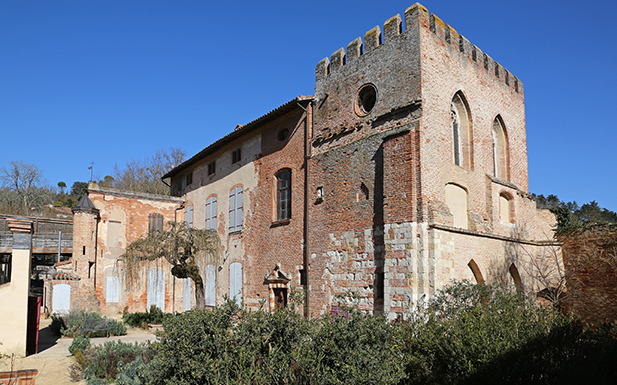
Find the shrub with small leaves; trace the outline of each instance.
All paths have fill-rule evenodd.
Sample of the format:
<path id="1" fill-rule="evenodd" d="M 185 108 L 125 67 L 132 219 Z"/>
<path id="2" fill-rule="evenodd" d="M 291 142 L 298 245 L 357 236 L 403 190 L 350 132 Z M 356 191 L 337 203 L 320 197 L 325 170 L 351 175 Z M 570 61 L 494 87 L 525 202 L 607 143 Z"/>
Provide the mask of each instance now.
<path id="1" fill-rule="evenodd" d="M 85 352 L 86 350 L 90 345 L 90 340 L 88 337 L 80 336 L 79 336 L 74 338 L 68 350 L 72 354 L 70 355 L 74 355 L 76 351 L 78 351 Z"/>
<path id="2" fill-rule="evenodd" d="M 123 316 L 123 321 L 128 325 L 134 327 L 139 327 L 147 329 L 148 324 L 161 324 L 167 315 L 159 308 L 155 305 L 152 305 L 148 312 L 126 313 Z"/>
<path id="3" fill-rule="evenodd" d="M 67 314 L 62 316 L 63 322 L 66 326 L 63 328 L 61 330 L 62 335 L 69 337 L 76 337 L 82 335 L 81 327 L 84 319 L 99 319 L 103 318 L 101 315 L 95 312 L 90 312 L 82 310 L 71 310 Z M 96 333 L 91 333 L 90 337 L 104 336 L 106 332 L 98 332 Z"/>
<path id="4" fill-rule="evenodd" d="M 110 319 L 107 325 L 109 333 L 114 336 L 119 336 L 126 335 L 127 333 L 127 329 L 123 322 L 112 319 Z"/>
<path id="5" fill-rule="evenodd" d="M 133 362 L 139 357 L 144 365 L 151 361 L 154 355 L 154 351 L 149 343 L 141 344 L 135 343 L 135 344 L 111 341 L 102 345 L 90 346 L 86 348 L 84 352 L 77 350 L 75 354 L 76 362 L 70 369 L 71 378 L 76 381 L 83 379 L 87 380 L 88 384 L 92 384 L 107 383 L 116 379 L 120 368 L 124 367 L 124 363 L 128 364 Z M 137 373 L 138 363 L 124 370 L 126 373 Z M 135 369 L 133 372 L 129 371 L 129 368 Z"/>

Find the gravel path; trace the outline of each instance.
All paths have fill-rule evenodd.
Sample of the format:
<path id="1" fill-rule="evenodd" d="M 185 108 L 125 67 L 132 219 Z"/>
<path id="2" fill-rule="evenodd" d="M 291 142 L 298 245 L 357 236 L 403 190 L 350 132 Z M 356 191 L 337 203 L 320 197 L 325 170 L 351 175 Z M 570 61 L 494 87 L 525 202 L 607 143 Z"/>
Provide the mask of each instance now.
<path id="1" fill-rule="evenodd" d="M 36 381 L 36 385 L 75 384 L 86 384 L 85 381 L 79 382 L 71 382 L 69 375 L 69 367 L 75 362 L 68 349 L 72 342 L 73 338 L 59 338 L 51 333 L 49 326 L 51 323 L 51 319 L 41 319 L 39 333 L 39 342 L 38 353 L 24 358 L 17 358 L 14 360 L 4 358 L 0 360 L 0 371 L 20 370 L 31 369 L 38 369 L 38 374 Z M 108 341 L 137 342 L 154 341 L 157 336 L 146 330 L 127 327 L 127 335 L 118 337 L 102 338 L 91 338 L 91 344 L 103 344 Z"/>

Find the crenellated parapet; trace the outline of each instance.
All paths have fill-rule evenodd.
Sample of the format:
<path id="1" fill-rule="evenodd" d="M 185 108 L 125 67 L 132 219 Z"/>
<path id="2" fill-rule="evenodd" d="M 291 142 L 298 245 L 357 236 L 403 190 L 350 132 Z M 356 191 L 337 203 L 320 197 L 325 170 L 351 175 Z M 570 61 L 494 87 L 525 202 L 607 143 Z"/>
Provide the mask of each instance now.
<path id="1" fill-rule="evenodd" d="M 405 31 L 403 31 L 403 20 L 399 13 L 384 22 L 383 31 L 378 25 L 365 33 L 364 40 L 359 37 L 348 44 L 347 49 L 341 48 L 336 51 L 329 57 L 323 59 L 316 65 L 316 82 L 321 81 L 347 64 L 391 41 L 393 41 L 414 28 L 421 28 L 428 29 L 433 37 L 450 50 L 458 53 L 460 60 L 466 60 L 475 65 L 478 69 L 483 70 L 490 74 L 517 93 L 523 94 L 523 86 L 519 79 L 475 45 L 449 25 L 444 23 L 440 18 L 432 14 L 422 4 L 416 3 L 406 10 L 404 16 Z"/>

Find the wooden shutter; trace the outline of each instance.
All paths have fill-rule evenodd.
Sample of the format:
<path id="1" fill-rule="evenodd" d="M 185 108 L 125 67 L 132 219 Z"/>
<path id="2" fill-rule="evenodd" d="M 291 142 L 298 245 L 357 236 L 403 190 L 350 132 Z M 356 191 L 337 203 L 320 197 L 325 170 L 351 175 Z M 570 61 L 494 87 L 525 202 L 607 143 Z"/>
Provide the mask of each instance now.
<path id="1" fill-rule="evenodd" d="M 165 272 L 160 269 L 152 269 L 148 271 L 147 282 L 147 310 L 149 310 L 152 305 L 155 305 L 164 311 L 165 309 Z"/>
<path id="2" fill-rule="evenodd" d="M 119 277 L 115 276 L 108 276 L 106 282 L 107 285 L 106 290 L 106 303 L 119 303 L 120 286 L 120 282 Z"/>
<path id="3" fill-rule="evenodd" d="M 205 304 L 209 306 L 215 306 L 216 302 L 216 284 L 215 267 L 212 263 L 206 266 L 205 273 Z"/>
<path id="4" fill-rule="evenodd" d="M 229 219 L 229 231 L 231 232 L 235 231 L 236 224 L 235 226 L 236 218 L 235 214 L 236 208 L 236 188 L 235 188 L 231 190 L 230 194 L 230 198 Z"/>
<path id="5" fill-rule="evenodd" d="M 242 187 L 238 186 L 240 187 L 236 187 L 236 213 L 235 211 L 236 219 L 235 221 L 236 225 L 236 231 L 238 231 L 242 230 L 242 221 L 243 199 L 243 191 Z"/>
<path id="6" fill-rule="evenodd" d="M 235 262 L 230 265 L 230 292 L 229 297 L 233 300 L 239 305 L 241 305 L 242 299 L 242 264 L 238 262 Z"/>
<path id="7" fill-rule="evenodd" d="M 238 231 L 242 231 L 242 219 L 243 197 L 243 190 L 241 186 L 238 186 L 233 189 L 230 194 L 230 209 L 229 214 L 230 228 L 230 232 Z"/>
<path id="8" fill-rule="evenodd" d="M 206 206 L 206 229 L 211 229 L 216 230 L 217 204 L 217 199 L 215 195 L 207 199 Z"/>
<path id="9" fill-rule="evenodd" d="M 67 284 L 53 284 L 52 301 L 52 309 L 54 313 L 59 313 L 64 314 L 68 313 L 70 309 L 71 299 L 71 287 Z"/>
<path id="10" fill-rule="evenodd" d="M 185 278 L 183 284 L 183 311 L 186 311 L 191 310 L 192 306 L 191 307 L 192 297 L 192 279 L 188 278 Z"/>
<path id="11" fill-rule="evenodd" d="M 185 209 L 184 215 L 185 217 L 185 221 L 189 227 L 193 227 L 193 206 L 187 206 Z"/>

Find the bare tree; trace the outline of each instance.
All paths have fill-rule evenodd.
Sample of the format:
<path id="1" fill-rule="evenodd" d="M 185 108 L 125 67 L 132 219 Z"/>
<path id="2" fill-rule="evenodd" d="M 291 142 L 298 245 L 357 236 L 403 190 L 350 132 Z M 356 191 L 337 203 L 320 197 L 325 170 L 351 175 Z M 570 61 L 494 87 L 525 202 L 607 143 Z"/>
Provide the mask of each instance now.
<path id="1" fill-rule="evenodd" d="M 116 165 L 114 171 L 114 175 L 113 184 L 115 188 L 131 191 L 141 192 L 164 195 L 170 195 L 170 188 L 161 181 L 163 175 L 183 161 L 186 154 L 180 148 L 170 148 L 169 151 L 161 148 L 157 150 L 155 154 L 142 160 L 131 159 L 122 170 Z"/>
<path id="2" fill-rule="evenodd" d="M 557 308 L 561 308 L 568 292 L 568 288 L 576 271 L 576 266 L 571 266 L 568 270 L 564 265 L 562 257 L 561 243 L 546 235 L 545 241 L 533 242 L 527 242 L 525 226 L 517 226 L 510 235 L 515 240 L 506 244 L 506 264 L 500 268 L 504 276 L 513 271 L 508 271 L 509 267 L 513 264 L 522 270 L 525 283 L 525 289 L 534 293 L 550 302 Z"/>
<path id="3" fill-rule="evenodd" d="M 31 208 L 40 206 L 46 204 L 52 203 L 55 194 L 51 190 L 45 183 L 42 173 L 35 165 L 26 163 L 21 161 L 11 161 L 9 168 L 3 167 L 0 171 L 0 179 L 4 188 L 0 192 L 0 201 L 5 212 L 15 214 L 25 215 L 29 214 Z"/>

